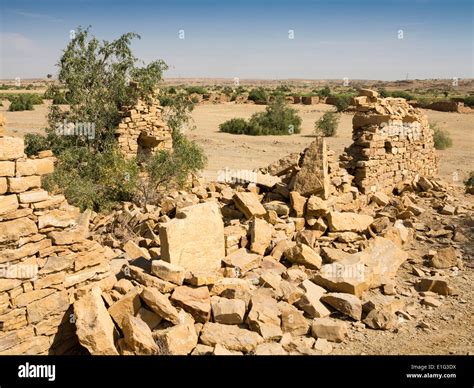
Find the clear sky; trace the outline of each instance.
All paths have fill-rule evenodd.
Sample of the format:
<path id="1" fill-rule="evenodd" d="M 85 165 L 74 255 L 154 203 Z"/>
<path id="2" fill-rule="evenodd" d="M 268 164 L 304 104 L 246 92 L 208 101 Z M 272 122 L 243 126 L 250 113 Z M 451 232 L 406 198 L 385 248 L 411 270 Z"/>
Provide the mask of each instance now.
<path id="1" fill-rule="evenodd" d="M 287 78 L 334 79 L 371 79 L 392 80 L 410 78 L 473 78 L 474 51 L 473 42 L 473 0 L 247 0 L 174 0 L 113 0 L 0 0 L 0 31 L 1 57 L 0 78 L 34 78 L 56 73 L 55 65 L 69 38 L 69 31 L 79 26 L 92 26 L 92 33 L 101 39 L 111 40 L 126 32 L 133 31 L 141 35 L 141 40 L 133 41 L 134 54 L 146 62 L 161 58 L 171 67 L 164 77 L 205 77 L 282 79 Z M 179 30 L 184 30 L 184 39 L 180 39 Z"/>

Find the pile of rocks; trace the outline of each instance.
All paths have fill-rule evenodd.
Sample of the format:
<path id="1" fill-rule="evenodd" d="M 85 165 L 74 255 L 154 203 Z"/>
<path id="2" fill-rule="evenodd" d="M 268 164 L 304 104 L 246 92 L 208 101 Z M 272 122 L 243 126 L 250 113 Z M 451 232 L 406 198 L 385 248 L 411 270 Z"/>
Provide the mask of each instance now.
<path id="1" fill-rule="evenodd" d="M 66 352 L 77 344 L 74 327 L 70 325 L 68 311 L 78 292 L 85 289 L 91 284 L 109 276 L 110 250 L 87 238 L 90 213 L 80 214 L 79 209 L 68 205 L 63 195 L 51 195 L 41 188 L 41 176 L 53 172 L 54 160 L 51 151 L 43 151 L 35 158 L 25 158 L 23 138 L 0 137 L 0 354 L 41 354 L 51 352 Z"/>
<path id="2" fill-rule="evenodd" d="M 150 102 L 139 100 L 135 106 L 131 107 L 123 107 L 122 120 L 118 127 L 115 134 L 117 138 L 119 148 L 126 157 L 131 158 L 143 155 L 148 155 L 158 150 L 167 149 L 172 149 L 172 131 L 162 119 L 162 108 L 156 99 Z"/>
<path id="3" fill-rule="evenodd" d="M 419 206 L 415 189 L 436 199 L 448 189 L 435 181 L 422 178 L 432 186 L 407 185 L 399 196 L 388 196 L 381 192 L 368 196 L 362 211 L 337 211 L 337 197 L 345 193 L 338 191 L 324 199 L 317 195 L 304 196 L 294 190 L 284 192 L 284 183 L 265 177 L 256 185 L 194 182 L 192 190 L 172 193 L 157 207 L 142 209 L 125 206 L 114 219 L 129 220 L 130 228 L 136 232 L 136 237 L 115 248 L 115 253 L 124 253 L 111 262 L 118 279 L 111 291 L 94 290 L 74 304 L 79 342 L 93 354 L 328 354 L 336 344 L 346 341 L 351 330 L 371 329 L 394 330 L 402 319 L 413 319 L 411 310 L 405 308 L 411 294 L 397 292 L 396 275 L 398 268 L 410 258 L 405 248 L 410 244 L 419 225 L 414 221 L 425 210 Z M 449 295 L 453 293 L 445 277 L 430 276 L 420 270 L 416 287 L 425 302 L 437 301 L 436 294 Z M 456 250 L 451 248 L 437 254 L 431 265 L 436 269 L 458 266 Z M 92 221 L 107 231 L 108 225 L 102 215 Z M 96 314 L 88 316 L 91 304 Z"/>
<path id="4" fill-rule="evenodd" d="M 382 191 L 390 192 L 399 182 L 419 176 L 432 177 L 437 174 L 437 159 L 434 148 L 433 131 L 429 126 L 427 118 L 420 110 L 411 106 L 403 98 L 378 98 L 377 92 L 361 88 L 359 96 L 354 98 L 357 111 L 353 119 L 353 143 L 346 149 L 347 155 L 343 155 L 347 168 L 355 178 L 355 183 L 363 193 Z"/>

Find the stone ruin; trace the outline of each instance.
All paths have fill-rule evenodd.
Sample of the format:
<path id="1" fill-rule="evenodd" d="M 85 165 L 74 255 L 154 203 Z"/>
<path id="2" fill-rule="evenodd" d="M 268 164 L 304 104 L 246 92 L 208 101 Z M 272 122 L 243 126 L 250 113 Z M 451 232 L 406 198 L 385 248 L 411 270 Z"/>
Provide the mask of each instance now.
<path id="1" fill-rule="evenodd" d="M 420 110 L 412 107 L 403 98 L 378 98 L 376 92 L 370 90 L 362 89 L 360 95 L 354 99 L 356 107 L 356 113 L 353 119 L 353 142 L 346 150 L 346 155 L 341 156 L 348 170 L 354 177 L 354 182 L 362 193 L 367 193 L 379 191 L 390 192 L 401 182 L 412 179 L 417 176 L 434 177 L 437 173 L 437 159 L 434 148 L 433 131 L 429 126 L 427 118 Z"/>
<path id="2" fill-rule="evenodd" d="M 416 176 L 416 172 L 434 173 L 436 169 L 432 156 L 432 135 L 423 117 L 400 101 L 381 100 L 362 90 L 354 133 L 357 140 L 366 135 L 381 135 L 382 123 L 401 118 L 418 122 L 428 147 L 421 147 L 412 132 L 400 141 L 399 135 L 389 136 L 373 148 L 356 141 L 340 159 L 327 149 L 324 139 L 317 139 L 304 152 L 289 155 L 259 172 L 256 181 L 234 183 L 193 181 L 190 191 L 171 192 L 158 204 L 141 209 L 128 202 L 110 215 L 83 213 L 68 204 L 62 195 L 52 195 L 41 189 L 41 176 L 54 170 L 51 152 L 42 152 L 35 158 L 25 158 L 22 139 L 0 137 L 0 263 L 0 354 L 59 354 L 80 352 L 100 355 L 133 354 L 329 354 L 333 344 L 345 341 L 352 324 L 382 330 L 392 329 L 397 323 L 397 314 L 407 317 L 404 298 L 397 294 L 394 279 L 398 269 L 409 257 L 404 248 L 412 241 L 414 230 L 402 222 L 427 210 L 417 204 L 416 191 L 445 190 L 436 181 Z M 446 280 L 417 270 L 420 278 L 417 290 L 448 296 L 453 292 Z M 362 162 L 380 162 L 390 175 L 375 186 L 350 172 L 366 166 Z M 435 268 L 448 268 L 456 264 L 456 251 L 451 247 L 433 256 Z M 406 168 L 403 196 L 390 198 L 384 191 L 399 186 L 397 170 Z M 427 158 L 434 163 L 422 171 L 418 160 L 403 161 L 409 156 Z M 403 153 L 393 152 L 394 147 L 406 149 Z M 373 293 L 382 286 L 385 295 Z"/>
<path id="3" fill-rule="evenodd" d="M 75 329 L 70 319 L 70 306 L 79 292 L 93 283 L 103 281 L 110 275 L 109 255 L 106 248 L 88 238 L 90 212 L 80 213 L 79 209 L 68 204 L 63 195 L 52 195 L 41 188 L 41 177 L 52 172 L 55 166 L 51 151 L 43 151 L 35 158 L 25 158 L 23 138 L 0 137 L 0 354 L 63 354 L 78 344 Z"/>
<path id="4" fill-rule="evenodd" d="M 118 146 L 122 153 L 128 158 L 144 156 L 152 154 L 158 150 L 168 150 L 172 149 L 172 131 L 162 119 L 162 108 L 157 100 L 147 102 L 143 100 L 139 100 L 133 107 L 124 107 L 122 114 L 123 118 L 116 131 L 116 137 L 118 142 Z"/>

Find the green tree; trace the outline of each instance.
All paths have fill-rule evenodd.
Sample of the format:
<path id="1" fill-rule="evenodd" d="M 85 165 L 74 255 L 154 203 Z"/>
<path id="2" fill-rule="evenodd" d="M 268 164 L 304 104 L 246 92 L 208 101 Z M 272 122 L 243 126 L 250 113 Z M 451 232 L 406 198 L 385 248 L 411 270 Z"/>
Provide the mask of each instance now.
<path id="1" fill-rule="evenodd" d="M 64 136 L 60 139 L 53 139 L 57 142 L 65 141 L 69 145 L 76 145 L 83 144 L 95 150 L 102 150 L 115 141 L 114 132 L 121 118 L 120 111 L 121 107 L 133 105 L 139 97 L 146 99 L 153 98 L 155 88 L 167 66 L 162 60 L 154 61 L 145 66 L 134 57 L 130 47 L 132 40 L 141 36 L 134 33 L 127 33 L 112 41 L 100 41 L 89 34 L 89 28 L 85 29 L 79 27 L 76 32 L 75 38 L 71 40 L 62 55 L 58 63 L 59 70 L 58 80 L 67 90 L 65 97 L 70 106 L 70 110 L 65 112 L 55 105 L 51 106 L 49 117 L 49 133 L 54 138 L 54 132 L 58 125 L 66 121 L 72 122 L 91 123 L 95 124 L 95 138 Z M 130 87 L 127 81 L 131 79 L 137 83 L 138 87 Z"/>

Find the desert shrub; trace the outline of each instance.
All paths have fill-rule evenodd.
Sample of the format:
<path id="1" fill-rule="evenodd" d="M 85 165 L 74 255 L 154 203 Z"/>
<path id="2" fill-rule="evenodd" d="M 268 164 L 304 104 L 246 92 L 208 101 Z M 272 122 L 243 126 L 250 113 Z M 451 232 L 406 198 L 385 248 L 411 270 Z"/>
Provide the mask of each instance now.
<path id="1" fill-rule="evenodd" d="M 290 108 L 283 97 L 277 97 L 274 102 L 270 103 L 266 108 L 265 112 L 260 112 L 253 114 L 249 121 L 239 118 L 232 119 L 225 122 L 220 125 L 220 131 L 236 134 L 244 134 L 257 136 L 260 135 L 290 135 L 296 133 L 300 133 L 301 129 L 301 119 L 297 114 L 296 109 Z"/>
<path id="2" fill-rule="evenodd" d="M 390 94 L 385 88 L 382 88 L 378 89 L 378 92 L 381 98 L 386 98 L 390 96 Z"/>
<path id="3" fill-rule="evenodd" d="M 83 210 L 87 208 L 97 211 L 107 211 L 118 201 L 131 201 L 134 197 L 137 183 L 138 169 L 135 160 L 126 160 L 122 154 L 115 149 L 111 148 L 100 152 L 84 147 L 69 147 L 60 154 L 54 172 L 44 178 L 44 186 L 47 191 L 64 193 L 70 203 L 79 207 Z"/>
<path id="4" fill-rule="evenodd" d="M 10 106 L 8 110 L 13 112 L 14 111 L 18 111 L 33 110 L 33 104 L 32 99 L 28 98 L 28 96 L 26 95 L 19 95 L 13 99 L 12 100 Z"/>
<path id="5" fill-rule="evenodd" d="M 264 88 L 260 87 L 259 88 L 255 88 L 250 91 L 249 94 L 248 99 L 257 102 L 266 102 L 268 98 L 267 93 Z"/>
<path id="6" fill-rule="evenodd" d="M 332 96 L 336 98 L 336 100 L 335 105 L 338 112 L 341 112 L 345 110 L 350 106 L 352 101 L 353 95 L 345 94 L 340 94 Z"/>
<path id="7" fill-rule="evenodd" d="M 287 85 L 278 85 L 275 90 L 275 91 L 283 93 L 283 94 L 291 92 L 291 87 Z"/>
<path id="8" fill-rule="evenodd" d="M 246 88 L 242 86 L 238 86 L 235 91 L 236 94 L 241 94 L 247 92 L 247 89 Z"/>
<path id="9" fill-rule="evenodd" d="M 248 127 L 248 123 L 245 119 L 239 118 L 233 118 L 219 125 L 219 130 L 222 132 L 237 134 L 247 134 L 249 131 Z"/>
<path id="10" fill-rule="evenodd" d="M 469 187 L 473 187 L 474 185 L 474 171 L 471 171 L 469 174 L 469 176 L 464 182 L 465 185 Z"/>
<path id="11" fill-rule="evenodd" d="M 195 173 L 204 168 L 207 162 L 207 158 L 203 149 L 197 144 L 191 141 L 178 131 L 173 133 L 173 151 L 161 150 L 147 159 L 143 164 L 143 169 L 147 174 L 145 179 L 140 178 L 137 188 L 143 206 L 156 199 L 160 192 L 174 188 L 178 189 L 183 188 L 191 174 Z"/>
<path id="12" fill-rule="evenodd" d="M 199 94 L 204 94 L 208 93 L 208 90 L 205 88 L 201 86 L 190 86 L 185 89 L 189 95 L 190 94 L 196 93 Z"/>
<path id="13" fill-rule="evenodd" d="M 331 95 L 331 91 L 329 87 L 327 86 L 326 85 L 323 89 L 317 90 L 316 89 L 312 91 L 318 96 L 323 97 L 327 97 Z"/>
<path id="14" fill-rule="evenodd" d="M 463 99 L 465 106 L 474 107 L 474 95 L 470 95 L 472 96 L 468 96 Z"/>
<path id="15" fill-rule="evenodd" d="M 302 120 L 297 114 L 296 110 L 288 106 L 288 105 L 283 97 L 277 97 L 274 102 L 270 103 L 266 108 L 265 112 L 254 113 L 249 121 L 249 126 L 258 134 L 286 135 L 296 133 L 300 133 Z"/>
<path id="16" fill-rule="evenodd" d="M 38 154 L 38 152 L 49 149 L 50 147 L 50 143 L 46 137 L 39 134 L 29 133 L 24 136 L 25 148 L 25 153 L 29 156 L 33 156 Z"/>
<path id="17" fill-rule="evenodd" d="M 336 135 L 338 125 L 339 121 L 339 115 L 334 112 L 325 112 L 319 120 L 315 122 L 315 131 L 316 135 L 327 137 L 331 137 Z"/>
<path id="18" fill-rule="evenodd" d="M 228 86 L 226 86 L 222 89 L 222 93 L 223 93 L 228 96 L 231 96 L 233 94 L 233 90 L 232 87 Z"/>
<path id="19" fill-rule="evenodd" d="M 447 130 L 444 130 L 438 127 L 437 123 L 430 123 L 430 127 L 433 129 L 434 133 L 434 145 L 435 149 L 439 150 L 443 150 L 448 148 L 452 146 L 452 140 Z"/>
<path id="20" fill-rule="evenodd" d="M 414 100 L 415 98 L 413 95 L 407 92 L 403 91 L 394 91 L 390 93 L 390 96 L 396 98 L 403 98 L 407 100 Z"/>
<path id="21" fill-rule="evenodd" d="M 48 114 L 49 126 L 47 132 L 54 132 L 59 123 L 67 122 L 94 123 L 96 136 L 92 139 L 85 136 L 52 136 L 51 139 L 61 144 L 52 145 L 53 150 L 63 149 L 70 146 L 83 146 L 98 151 L 114 146 L 116 142 L 114 132 L 121 119 L 120 107 L 133 105 L 139 97 L 149 101 L 154 96 L 157 83 L 161 80 L 163 71 L 167 69 L 166 64 L 160 60 L 151 62 L 142 67 L 131 51 L 131 41 L 140 36 L 134 33 L 127 33 L 112 41 L 100 41 L 95 37 L 89 35 L 89 28 L 85 29 L 78 27 L 74 39 L 70 40 L 58 63 L 58 80 L 67 92 L 65 97 L 70 106 L 68 111 L 61 110 L 57 105 L 52 105 Z M 136 87 L 130 87 L 127 80 L 133 80 Z"/>

